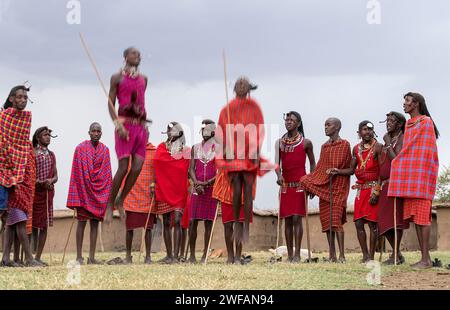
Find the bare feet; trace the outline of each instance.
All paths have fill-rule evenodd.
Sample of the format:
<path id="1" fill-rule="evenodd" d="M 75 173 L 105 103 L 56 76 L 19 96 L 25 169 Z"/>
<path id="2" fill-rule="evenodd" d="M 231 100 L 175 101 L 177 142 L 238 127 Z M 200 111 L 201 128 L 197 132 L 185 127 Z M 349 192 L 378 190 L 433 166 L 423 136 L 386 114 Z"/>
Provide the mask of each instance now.
<path id="1" fill-rule="evenodd" d="M 428 269 L 433 267 L 432 262 L 431 260 L 427 261 L 424 261 L 422 260 L 416 263 L 411 265 L 412 268 L 417 269 Z"/>
<path id="2" fill-rule="evenodd" d="M 103 265 L 103 262 L 99 261 L 94 258 L 90 259 L 92 258 L 88 258 L 87 263 L 89 265 Z"/>
<path id="3" fill-rule="evenodd" d="M 43 264 L 33 259 L 29 261 L 27 261 L 25 262 L 25 266 L 28 267 L 46 267 Z"/>
<path id="4" fill-rule="evenodd" d="M 124 265 L 125 264 L 129 265 L 133 263 L 132 260 L 132 256 L 127 256 L 124 261 Z"/>
<path id="5" fill-rule="evenodd" d="M 235 258 L 233 264 L 238 265 L 243 265 L 243 264 L 240 258 Z"/>
<path id="6" fill-rule="evenodd" d="M 148 257 L 146 257 L 144 261 L 144 264 L 152 264 L 152 261 L 150 256 Z"/>
<path id="7" fill-rule="evenodd" d="M 192 264 L 196 264 L 197 262 L 196 258 L 194 257 L 196 256 L 190 256 L 189 261 L 188 259 L 188 263 Z"/>
<path id="8" fill-rule="evenodd" d="M 46 267 L 49 266 L 48 263 L 45 262 L 40 259 L 35 259 L 36 261 L 40 263 L 44 266 Z"/>
<path id="9" fill-rule="evenodd" d="M 77 258 L 76 261 L 77 262 L 81 265 L 84 265 L 84 258 L 80 257 L 82 258 Z"/>
<path id="10" fill-rule="evenodd" d="M 300 263 L 301 259 L 299 255 L 295 255 L 292 260 L 291 262 L 294 263 Z"/>
<path id="11" fill-rule="evenodd" d="M 340 256 L 338 260 L 338 264 L 339 263 L 345 264 L 346 263 L 346 259 L 345 256 Z"/>
<path id="12" fill-rule="evenodd" d="M 226 264 L 234 264 L 234 257 L 231 257 L 229 256 L 226 262 Z"/>
<path id="13" fill-rule="evenodd" d="M 14 268 L 21 267 L 18 264 L 13 261 L 9 260 L 5 261 L 1 261 L 0 266 L 3 267 L 10 267 Z"/>
<path id="14" fill-rule="evenodd" d="M 204 264 L 206 260 L 206 255 L 203 255 L 200 262 L 202 263 L 200 264 Z"/>
<path id="15" fill-rule="evenodd" d="M 14 263 L 15 263 L 19 266 L 17 267 L 25 267 L 25 263 L 24 265 L 23 261 L 19 260 L 15 260 Z"/>
<path id="16" fill-rule="evenodd" d="M 363 257 L 360 262 L 360 263 L 365 264 L 371 260 L 369 256 L 367 255 L 363 255 Z"/>

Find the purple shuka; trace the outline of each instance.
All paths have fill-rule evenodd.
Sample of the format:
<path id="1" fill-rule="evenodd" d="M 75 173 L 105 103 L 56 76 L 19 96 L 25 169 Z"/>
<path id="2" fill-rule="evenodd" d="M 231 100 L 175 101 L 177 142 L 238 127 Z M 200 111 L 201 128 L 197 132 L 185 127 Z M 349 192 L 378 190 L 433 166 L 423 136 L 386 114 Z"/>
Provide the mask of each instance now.
<path id="1" fill-rule="evenodd" d="M 215 143 L 210 140 L 205 143 L 201 143 L 194 145 L 195 174 L 198 181 L 202 182 L 210 180 L 216 175 L 215 154 Z M 191 195 L 190 214 L 190 219 L 205 220 L 214 220 L 216 211 L 217 201 L 212 197 L 213 185 L 208 185 L 205 189 L 203 194 L 199 194 L 195 193 Z"/>

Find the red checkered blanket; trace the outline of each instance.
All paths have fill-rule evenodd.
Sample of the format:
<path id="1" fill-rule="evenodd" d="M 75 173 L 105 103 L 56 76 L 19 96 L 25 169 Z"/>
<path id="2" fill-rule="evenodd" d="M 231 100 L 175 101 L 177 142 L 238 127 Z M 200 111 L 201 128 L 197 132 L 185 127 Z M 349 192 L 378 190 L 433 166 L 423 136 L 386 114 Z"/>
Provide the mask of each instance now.
<path id="1" fill-rule="evenodd" d="M 404 136 L 403 147 L 401 151 L 392 162 L 389 186 L 388 196 L 394 197 L 417 198 L 429 200 L 433 200 L 435 194 L 439 165 L 436 139 L 433 122 L 428 116 L 419 116 L 415 118 L 408 120 Z"/>
<path id="2" fill-rule="evenodd" d="M 31 147 L 30 144 L 30 138 L 31 122 L 32 116 L 30 111 L 20 111 L 13 108 L 8 109 L 0 112 L 0 185 L 7 187 L 13 186 L 23 182 L 24 180 L 25 169 L 27 164 L 27 158 Z"/>

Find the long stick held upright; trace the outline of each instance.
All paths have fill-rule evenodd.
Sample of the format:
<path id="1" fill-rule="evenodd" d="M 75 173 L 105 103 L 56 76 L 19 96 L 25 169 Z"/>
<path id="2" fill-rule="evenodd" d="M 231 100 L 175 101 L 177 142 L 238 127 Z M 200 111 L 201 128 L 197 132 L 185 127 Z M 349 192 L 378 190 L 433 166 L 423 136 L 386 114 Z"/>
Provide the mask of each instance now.
<path id="1" fill-rule="evenodd" d="M 229 100 L 228 92 L 227 77 L 227 67 L 226 58 L 225 49 L 223 49 L 223 56 L 224 72 L 224 76 L 225 90 L 226 100 L 226 104 L 228 104 Z M 229 107 L 228 110 L 228 120 L 230 123 L 230 118 Z"/>
<path id="2" fill-rule="evenodd" d="M 97 67 L 93 58 L 85 41 L 82 33 L 80 31 L 79 35 L 82 45 L 94 70 L 96 74 L 97 78 L 104 93 L 108 100 L 109 105 L 112 111 L 114 111 L 115 117 L 117 119 L 117 115 L 115 111 L 114 104 L 109 96 L 104 84 L 102 80 Z"/>
<path id="3" fill-rule="evenodd" d="M 333 205 L 333 176 L 331 173 L 329 180 L 329 185 L 330 203 L 330 211 L 329 209 L 330 217 L 330 225 L 329 230 L 330 228 L 329 235 L 329 242 L 330 250 L 331 252 L 331 247 L 334 240 L 331 238 L 333 237 L 332 232 L 332 223 L 333 215 L 332 217 Z"/>
<path id="4" fill-rule="evenodd" d="M 224 75 L 225 93 L 226 97 L 227 113 L 227 118 L 228 124 L 230 128 L 222 128 L 222 130 L 226 130 L 226 131 L 228 135 L 226 142 L 227 141 L 226 145 L 224 146 L 225 148 L 226 153 L 228 153 L 228 146 L 231 146 L 232 136 L 231 131 L 231 123 L 230 110 L 229 101 L 228 88 L 227 69 L 227 65 L 226 58 L 225 49 L 223 49 L 223 55 Z"/>
<path id="5" fill-rule="evenodd" d="M 226 60 L 225 49 L 223 49 L 223 55 L 224 73 L 224 77 L 225 91 L 227 108 L 228 120 L 229 125 L 230 123 L 230 114 L 228 102 L 228 95 L 227 74 L 227 69 Z M 219 201 L 216 208 L 215 216 L 214 218 L 210 236 L 208 243 L 208 246 L 204 263 L 206 265 L 207 263 L 210 249 L 214 230 L 217 219 L 219 208 L 220 207 L 221 209 L 221 204 Z M 232 140 L 227 140 L 230 141 Z"/>
<path id="6" fill-rule="evenodd" d="M 394 219 L 394 263 L 395 267 L 397 265 L 398 253 L 398 245 L 397 224 L 397 213 L 396 215 L 397 207 L 397 199 L 398 198 L 394 197 L 394 211 L 393 215 Z"/>

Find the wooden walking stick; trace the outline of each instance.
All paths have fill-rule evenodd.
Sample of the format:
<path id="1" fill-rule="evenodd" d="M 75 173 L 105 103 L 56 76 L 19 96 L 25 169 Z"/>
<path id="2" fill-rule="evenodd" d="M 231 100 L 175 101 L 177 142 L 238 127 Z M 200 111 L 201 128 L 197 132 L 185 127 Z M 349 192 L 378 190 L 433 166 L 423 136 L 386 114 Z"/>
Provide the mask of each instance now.
<path id="1" fill-rule="evenodd" d="M 98 231 L 100 244 L 100 249 L 102 253 L 105 251 L 104 246 L 102 235 L 102 222 L 99 222 L 99 233 Z"/>
<path id="2" fill-rule="evenodd" d="M 306 228 L 307 238 L 308 258 L 308 262 L 311 263 L 311 255 L 310 236 L 309 224 L 308 213 L 308 194 L 305 190 L 304 192 L 305 196 L 305 208 L 306 212 L 305 217 Z"/>
<path id="3" fill-rule="evenodd" d="M 280 230 L 280 220 L 281 202 L 281 187 L 280 187 L 278 195 L 279 206 L 278 210 L 277 223 L 277 236 L 276 240 L 275 255 L 277 250 L 279 246 Z M 284 186 L 283 184 L 282 186 Z"/>
<path id="4" fill-rule="evenodd" d="M 80 31 L 79 36 L 82 44 L 85 51 L 94 70 L 101 87 L 105 95 L 108 99 L 108 102 L 110 107 L 114 112 L 115 118 L 118 119 L 117 115 L 115 111 L 114 104 L 112 100 L 109 96 L 104 84 L 100 76 L 100 74 L 93 58 L 89 50 L 87 45 L 81 32 Z"/>
<path id="5" fill-rule="evenodd" d="M 65 256 L 67 248 L 70 238 L 73 226 L 75 221 L 76 209 L 74 208 L 73 216 L 71 225 L 69 231 L 67 239 L 65 245 L 63 253 L 62 262 L 62 264 L 64 264 Z"/>
<path id="6" fill-rule="evenodd" d="M 138 260 L 138 262 L 140 262 L 141 252 L 142 254 L 143 250 L 145 243 L 145 238 L 147 230 L 148 223 L 151 216 L 152 207 L 155 201 L 155 196 L 153 193 L 152 195 L 149 212 L 147 217 L 145 225 L 143 229 L 141 241 L 140 250 Z"/>
<path id="7" fill-rule="evenodd" d="M 115 109 L 114 104 L 108 93 L 102 80 L 98 69 L 92 56 L 84 39 L 84 37 L 80 31 L 79 35 L 82 45 L 85 51 L 94 70 L 97 78 L 103 91 L 105 95 L 108 99 L 108 104 L 111 111 L 114 117 L 113 118 L 114 122 L 119 120 L 118 116 Z M 112 223 L 114 209 L 113 206 L 109 212 L 107 207 L 107 212 L 106 214 L 111 211 L 111 221 Z M 123 215 L 123 209 L 119 209 L 120 216 L 122 221 Z M 106 216 L 106 218 L 105 222 L 110 225 L 108 216 Z M 122 126 L 123 130 L 127 131 L 126 130 L 123 126 L 123 124 L 119 122 L 120 126 Z"/>
<path id="8" fill-rule="evenodd" d="M 398 198 L 394 197 L 394 215 L 393 213 L 394 221 L 394 264 L 396 267 L 397 263 L 398 249 L 397 243 L 398 241 L 397 230 L 397 217 L 396 213 L 397 205 L 397 199 Z"/>
<path id="9" fill-rule="evenodd" d="M 221 203 L 220 201 L 217 203 L 215 215 L 211 231 L 210 237 L 208 242 L 208 246 L 204 263 L 205 266 L 207 263 L 210 249 L 213 236 L 214 228 L 215 228 L 215 224 L 217 219 L 219 207 L 221 208 Z"/>
<path id="10" fill-rule="evenodd" d="M 333 196 L 333 191 L 332 193 L 333 187 L 333 176 L 331 173 L 329 182 L 330 200 L 330 209 L 329 211 L 330 215 L 329 240 L 329 244 L 330 250 L 331 252 L 332 238 L 332 214 Z"/>
<path id="11" fill-rule="evenodd" d="M 224 77 L 224 81 L 226 100 L 227 110 L 228 124 L 231 124 L 228 97 L 227 73 L 226 57 L 225 50 L 226 49 L 223 49 L 223 55 Z M 204 260 L 204 265 L 206 265 L 208 260 L 211 243 L 215 226 L 216 221 L 217 219 L 219 207 L 221 208 L 221 204 L 220 200 L 217 204 L 215 215 L 211 231 L 211 233 L 208 244 L 205 261 Z M 228 133 L 228 140 L 229 138 L 227 145 L 230 145 L 231 139 L 231 133 L 229 130 L 225 129 Z"/>
<path id="12" fill-rule="evenodd" d="M 48 190 L 46 190 L 46 199 L 47 223 L 47 235 L 49 250 L 50 260 L 50 264 L 52 264 L 52 252 L 50 244 L 50 236 L 49 232 L 50 228 L 49 209 L 48 192 Z"/>

